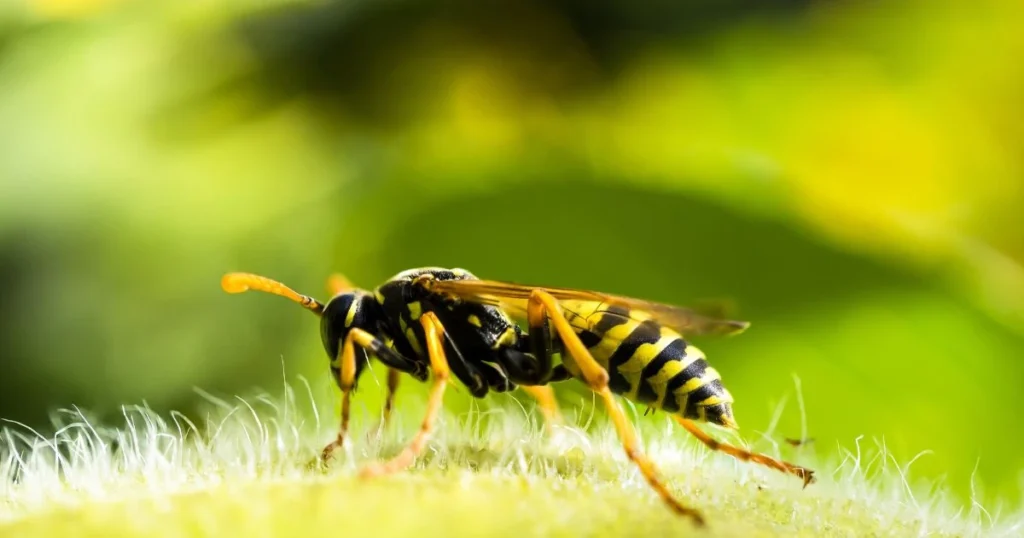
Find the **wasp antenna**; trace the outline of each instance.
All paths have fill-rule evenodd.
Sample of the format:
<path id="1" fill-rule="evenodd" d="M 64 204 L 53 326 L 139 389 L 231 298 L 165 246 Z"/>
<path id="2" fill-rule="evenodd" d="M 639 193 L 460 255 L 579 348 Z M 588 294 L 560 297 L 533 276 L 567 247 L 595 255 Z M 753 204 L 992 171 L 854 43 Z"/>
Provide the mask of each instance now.
<path id="1" fill-rule="evenodd" d="M 300 294 L 281 283 L 265 277 L 249 273 L 227 273 L 222 277 L 221 284 L 223 290 L 228 293 L 236 294 L 251 290 L 267 292 L 293 300 L 319 316 L 323 313 L 324 305 L 311 297 Z"/>

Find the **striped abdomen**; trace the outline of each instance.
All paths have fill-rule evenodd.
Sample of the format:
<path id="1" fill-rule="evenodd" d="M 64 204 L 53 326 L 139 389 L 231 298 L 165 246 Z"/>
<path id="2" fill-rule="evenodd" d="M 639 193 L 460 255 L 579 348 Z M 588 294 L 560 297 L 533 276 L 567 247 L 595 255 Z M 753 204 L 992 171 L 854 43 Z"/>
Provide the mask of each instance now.
<path id="1" fill-rule="evenodd" d="M 630 312 L 624 308 L 580 301 L 565 301 L 564 310 L 579 337 L 598 363 L 608 370 L 610 390 L 629 399 L 669 413 L 680 414 L 686 418 L 705 421 L 727 427 L 735 427 L 732 410 L 733 397 L 722 384 L 720 374 L 708 364 L 702 351 L 686 342 L 678 333 L 662 326 L 640 312 Z M 567 368 L 575 374 L 575 364 L 566 364 Z M 563 354 L 563 361 L 568 362 L 573 360 Z"/>

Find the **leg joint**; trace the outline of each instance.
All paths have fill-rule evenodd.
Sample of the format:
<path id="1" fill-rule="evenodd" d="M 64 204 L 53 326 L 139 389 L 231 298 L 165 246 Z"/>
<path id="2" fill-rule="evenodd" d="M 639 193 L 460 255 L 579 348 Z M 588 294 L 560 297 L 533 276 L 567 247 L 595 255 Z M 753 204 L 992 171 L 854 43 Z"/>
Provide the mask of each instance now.
<path id="1" fill-rule="evenodd" d="M 600 367 L 592 377 L 594 379 L 587 379 L 588 383 L 593 390 L 600 390 L 608 387 L 610 377 L 607 371 Z"/>

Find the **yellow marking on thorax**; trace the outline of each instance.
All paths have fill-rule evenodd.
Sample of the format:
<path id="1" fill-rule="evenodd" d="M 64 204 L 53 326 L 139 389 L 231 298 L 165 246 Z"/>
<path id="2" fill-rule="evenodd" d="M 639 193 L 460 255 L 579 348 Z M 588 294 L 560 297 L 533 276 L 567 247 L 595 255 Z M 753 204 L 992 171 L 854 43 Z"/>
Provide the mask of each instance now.
<path id="1" fill-rule="evenodd" d="M 469 314 L 468 319 L 469 323 L 477 327 L 482 327 L 482 323 L 478 316 L 474 314 Z"/>
<path id="2" fill-rule="evenodd" d="M 508 327 L 502 334 L 495 342 L 492 347 L 492 349 L 497 349 L 503 346 L 507 346 L 511 347 L 515 343 L 516 339 L 516 335 L 515 331 L 513 327 Z"/>
<path id="3" fill-rule="evenodd" d="M 416 354 L 422 355 L 422 349 L 419 345 L 416 335 L 413 329 L 407 325 L 403 317 L 399 316 L 399 322 L 400 328 Z"/>
<path id="4" fill-rule="evenodd" d="M 406 329 L 405 333 L 406 337 L 414 351 L 419 355 L 423 356 L 423 351 L 418 341 L 415 331 L 411 327 Z"/>
<path id="5" fill-rule="evenodd" d="M 385 303 L 385 298 L 384 296 L 379 289 L 375 289 L 377 290 L 374 290 L 374 295 L 378 303 L 382 305 Z"/>
<path id="6" fill-rule="evenodd" d="M 354 320 L 355 315 L 359 307 L 359 301 L 354 300 L 351 304 L 346 314 L 345 322 L 344 326 L 347 328 L 351 326 Z"/>
<path id="7" fill-rule="evenodd" d="M 411 319 L 415 321 L 421 317 L 422 313 L 422 306 L 420 302 L 416 301 L 408 303 L 407 307 L 409 311 Z"/>

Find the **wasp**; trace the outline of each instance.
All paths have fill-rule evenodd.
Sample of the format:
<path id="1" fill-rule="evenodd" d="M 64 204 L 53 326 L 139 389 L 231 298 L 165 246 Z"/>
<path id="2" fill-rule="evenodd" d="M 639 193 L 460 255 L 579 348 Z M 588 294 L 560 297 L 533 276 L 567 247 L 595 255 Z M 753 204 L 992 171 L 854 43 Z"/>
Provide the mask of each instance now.
<path id="1" fill-rule="evenodd" d="M 572 379 L 582 381 L 602 399 L 626 452 L 655 491 L 677 513 L 704 525 L 702 514 L 672 496 L 653 464 L 640 449 L 635 430 L 614 396 L 618 395 L 666 413 L 710 449 L 803 478 L 804 487 L 814 481 L 813 471 L 713 439 L 694 423 L 698 421 L 729 429 L 739 429 L 732 410 L 734 399 L 702 352 L 681 335 L 728 335 L 743 332 L 750 323 L 702 315 L 693 309 L 588 290 L 524 285 L 478 278 L 463 269 L 422 268 L 401 272 L 370 293 L 336 283 L 336 295 L 326 306 L 270 280 L 250 274 L 227 274 L 221 284 L 229 293 L 255 289 L 288 297 L 321 315 L 321 336 L 342 393 L 342 422 L 337 439 L 324 449 L 324 455 L 340 443 L 347 429 L 349 394 L 368 352 L 389 366 L 389 382 L 384 417 L 390 409 L 399 371 L 425 381 L 430 370 L 434 377 L 426 416 L 417 435 L 402 453 L 388 462 L 365 468 L 361 477 L 386 473 L 410 466 L 428 439 L 451 371 L 480 398 L 489 390 L 502 391 L 520 386 L 536 398 L 549 424 L 561 421 L 551 384 Z M 357 345 L 364 359 L 354 362 Z M 526 321 L 526 332 L 513 320 Z"/>

